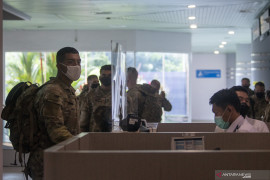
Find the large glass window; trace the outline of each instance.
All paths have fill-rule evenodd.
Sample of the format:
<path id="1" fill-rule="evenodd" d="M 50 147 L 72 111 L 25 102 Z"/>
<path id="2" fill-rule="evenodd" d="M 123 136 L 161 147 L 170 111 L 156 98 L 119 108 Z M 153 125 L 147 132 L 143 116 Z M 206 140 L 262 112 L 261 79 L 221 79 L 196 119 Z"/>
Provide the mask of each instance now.
<path id="1" fill-rule="evenodd" d="M 138 83 L 150 83 L 154 79 L 158 80 L 161 84 L 161 90 L 165 91 L 167 99 L 172 103 L 172 110 L 169 112 L 164 111 L 163 115 L 163 122 L 183 122 L 187 120 L 188 110 L 188 95 L 187 91 L 188 85 L 188 72 L 187 74 L 188 66 L 188 54 L 164 53 L 142 52 L 136 52 L 136 67 L 139 73 Z"/>
<path id="2" fill-rule="evenodd" d="M 139 73 L 138 83 L 149 83 L 154 79 L 160 80 L 161 86 L 161 90 L 164 90 L 166 94 L 166 98 L 170 101 L 173 107 L 171 111 L 163 113 L 163 122 L 180 122 L 185 121 L 188 114 L 188 97 L 187 93 L 188 85 L 188 54 L 164 53 L 142 52 L 126 52 L 126 67 L 136 67 Z M 24 81 L 29 81 L 33 83 L 43 84 L 44 82 L 48 81 L 50 77 L 55 77 L 57 72 L 56 63 L 56 52 L 7 52 L 5 55 L 5 89 L 4 94 L 6 98 L 9 91 L 18 83 Z M 83 86 L 86 82 L 88 75 L 94 74 L 99 76 L 100 67 L 106 64 L 110 64 L 111 56 L 111 52 L 80 52 L 82 70 L 80 79 L 71 85 L 77 90 L 76 93 L 79 94 Z M 8 142 L 8 131 L 4 128 L 4 142 Z"/>
<path id="3" fill-rule="evenodd" d="M 79 94 L 83 86 L 83 85 L 87 83 L 87 78 L 88 76 L 93 74 L 99 76 L 100 74 L 100 70 L 101 66 L 108 64 L 111 64 L 111 52 L 80 52 L 81 62 L 81 68 L 82 70 L 81 75 L 79 80 L 75 82 L 73 82 L 72 86 L 76 89 L 77 89 L 76 93 Z"/>

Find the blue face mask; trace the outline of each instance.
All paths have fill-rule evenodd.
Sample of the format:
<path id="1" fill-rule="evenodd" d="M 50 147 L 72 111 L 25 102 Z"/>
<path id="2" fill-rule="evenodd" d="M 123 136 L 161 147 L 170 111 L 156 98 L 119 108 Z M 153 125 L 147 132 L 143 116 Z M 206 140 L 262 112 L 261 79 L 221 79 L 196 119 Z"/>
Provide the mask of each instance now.
<path id="1" fill-rule="evenodd" d="M 215 122 L 218 127 L 222 129 L 227 129 L 230 127 L 229 118 L 230 120 L 231 113 L 228 119 L 228 121 L 225 122 L 222 117 L 223 117 L 224 113 L 226 112 L 227 108 L 226 108 L 223 114 L 221 115 L 223 116 L 215 116 Z"/>

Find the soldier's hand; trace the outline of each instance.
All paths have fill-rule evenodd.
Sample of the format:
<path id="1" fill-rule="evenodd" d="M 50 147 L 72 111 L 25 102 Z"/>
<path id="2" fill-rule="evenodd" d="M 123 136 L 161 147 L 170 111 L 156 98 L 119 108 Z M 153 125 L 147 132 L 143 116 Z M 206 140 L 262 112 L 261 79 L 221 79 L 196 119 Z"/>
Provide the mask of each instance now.
<path id="1" fill-rule="evenodd" d="M 164 97 L 166 96 L 164 91 L 161 91 L 161 94 L 160 94 L 162 98 L 166 98 Z"/>

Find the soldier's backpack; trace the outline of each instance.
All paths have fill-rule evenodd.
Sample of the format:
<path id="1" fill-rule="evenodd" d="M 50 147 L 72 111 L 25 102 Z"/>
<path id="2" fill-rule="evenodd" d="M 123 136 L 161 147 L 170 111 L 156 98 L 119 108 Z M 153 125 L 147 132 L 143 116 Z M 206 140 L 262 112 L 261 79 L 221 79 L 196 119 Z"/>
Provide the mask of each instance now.
<path id="1" fill-rule="evenodd" d="M 39 134 L 35 111 L 34 110 L 34 101 L 35 95 L 42 86 L 40 87 L 37 85 L 30 82 L 21 82 L 14 86 L 11 90 L 8 95 L 5 102 L 5 107 L 2 112 L 1 118 L 7 121 L 5 128 L 8 128 L 10 130 L 10 134 L 9 138 L 16 152 L 19 152 L 19 160 L 22 166 L 23 159 L 22 161 L 22 154 L 28 153 L 32 151 L 36 148 L 38 140 Z M 16 163 L 16 157 L 15 160 Z"/>
<path id="2" fill-rule="evenodd" d="M 159 105 L 158 100 L 155 96 L 155 89 L 150 85 L 148 84 L 144 84 L 140 86 L 139 90 L 145 97 L 144 105 L 141 119 L 142 118 L 147 120 L 147 122 L 159 122 L 161 121 L 162 111 L 162 107 Z"/>

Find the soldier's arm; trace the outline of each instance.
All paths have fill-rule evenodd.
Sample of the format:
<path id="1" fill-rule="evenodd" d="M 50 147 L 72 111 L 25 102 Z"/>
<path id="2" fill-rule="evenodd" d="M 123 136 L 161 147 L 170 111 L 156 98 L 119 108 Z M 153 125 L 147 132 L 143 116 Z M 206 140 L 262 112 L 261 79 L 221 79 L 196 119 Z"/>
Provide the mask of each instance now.
<path id="1" fill-rule="evenodd" d="M 171 103 L 165 98 L 162 100 L 162 107 L 163 107 L 165 111 L 171 111 L 172 107 Z"/>
<path id="2" fill-rule="evenodd" d="M 92 99 L 93 101 L 93 96 L 91 95 L 88 103 L 89 117 L 88 116 L 89 120 L 88 118 L 89 125 L 88 128 L 89 126 L 89 131 L 91 132 L 95 131 L 93 130 L 94 128 L 93 110 L 93 103 Z"/>
<path id="3" fill-rule="evenodd" d="M 57 92 L 49 92 L 47 93 L 46 93 L 43 100 L 43 104 L 40 110 L 41 116 L 43 120 L 48 134 L 52 142 L 57 143 L 61 142 L 71 137 L 72 137 L 72 135 L 68 130 L 64 123 L 64 113 L 62 108 L 63 104 L 63 99 L 61 95 L 61 93 Z"/>
<path id="4" fill-rule="evenodd" d="M 162 91 L 160 96 L 162 101 L 162 107 L 163 107 L 165 111 L 171 111 L 172 107 L 171 103 L 167 100 L 165 96 L 165 93 L 166 92 Z"/>
<path id="5" fill-rule="evenodd" d="M 89 99 L 88 95 L 84 97 L 86 98 L 82 100 L 81 110 L 80 121 L 80 126 L 81 132 L 89 132 L 89 127 L 91 115 L 91 111 L 89 103 L 92 103 L 88 101 L 90 100 Z"/>

